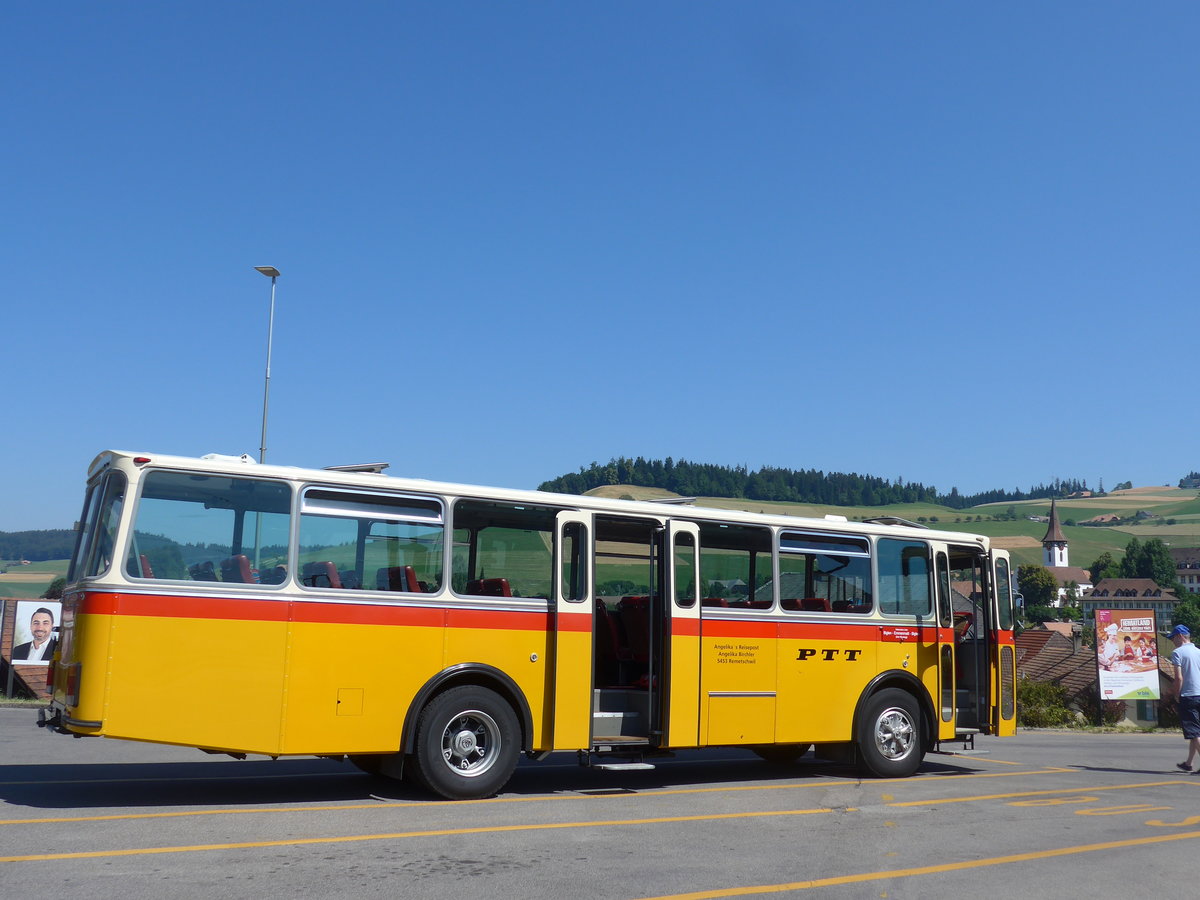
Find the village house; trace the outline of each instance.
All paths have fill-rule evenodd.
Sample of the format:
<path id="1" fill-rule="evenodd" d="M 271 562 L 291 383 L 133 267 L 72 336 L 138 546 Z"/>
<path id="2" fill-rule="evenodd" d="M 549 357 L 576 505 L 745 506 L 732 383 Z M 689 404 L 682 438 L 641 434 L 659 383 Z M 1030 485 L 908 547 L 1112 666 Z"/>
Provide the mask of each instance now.
<path id="1" fill-rule="evenodd" d="M 1174 561 L 1177 579 L 1183 586 L 1186 592 L 1190 594 L 1200 593 L 1200 548 L 1169 548 L 1169 552 Z"/>
<path id="2" fill-rule="evenodd" d="M 1160 631 L 1173 621 L 1176 608 L 1181 601 L 1173 592 L 1163 590 L 1150 578 L 1106 578 L 1099 581 L 1082 599 L 1080 603 L 1085 623 L 1094 621 L 1096 609 L 1146 609 L 1154 612 Z"/>

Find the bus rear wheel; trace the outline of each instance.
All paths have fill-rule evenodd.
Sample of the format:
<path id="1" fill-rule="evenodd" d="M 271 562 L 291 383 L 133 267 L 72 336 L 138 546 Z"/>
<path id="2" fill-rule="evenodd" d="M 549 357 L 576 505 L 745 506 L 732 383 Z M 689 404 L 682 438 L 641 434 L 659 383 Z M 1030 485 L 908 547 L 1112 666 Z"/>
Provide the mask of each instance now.
<path id="1" fill-rule="evenodd" d="M 493 691 L 474 685 L 466 685 L 447 690 L 433 699 L 423 710 L 418 721 L 415 739 L 415 774 L 422 784 L 433 792 L 449 799 L 480 799 L 494 795 L 507 783 L 515 768 L 519 756 L 520 732 L 517 718 L 511 706 Z"/>
<path id="2" fill-rule="evenodd" d="M 868 700 L 859 723 L 857 743 L 860 771 L 876 777 L 904 777 L 914 774 L 920 766 L 923 756 L 920 712 L 916 699 L 910 694 L 897 688 L 889 688 L 880 691 Z"/>

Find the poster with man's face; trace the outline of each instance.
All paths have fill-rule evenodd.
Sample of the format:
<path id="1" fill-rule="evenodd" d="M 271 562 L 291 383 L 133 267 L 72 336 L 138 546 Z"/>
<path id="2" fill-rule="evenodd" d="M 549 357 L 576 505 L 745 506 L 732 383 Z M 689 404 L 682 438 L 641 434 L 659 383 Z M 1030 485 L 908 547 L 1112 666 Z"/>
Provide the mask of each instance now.
<path id="1" fill-rule="evenodd" d="M 54 655 L 58 640 L 61 603 L 57 601 L 36 600 L 17 602 L 16 609 L 13 645 L 11 662 L 24 665 L 48 665 Z"/>

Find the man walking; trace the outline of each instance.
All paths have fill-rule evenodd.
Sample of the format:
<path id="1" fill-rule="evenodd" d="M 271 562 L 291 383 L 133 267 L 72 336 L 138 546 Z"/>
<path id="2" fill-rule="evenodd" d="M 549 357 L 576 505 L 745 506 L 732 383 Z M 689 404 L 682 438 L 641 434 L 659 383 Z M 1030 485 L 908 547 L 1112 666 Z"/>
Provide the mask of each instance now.
<path id="1" fill-rule="evenodd" d="M 1170 635 L 1175 648 L 1170 659 L 1174 667 L 1178 701 L 1178 711 L 1184 736 L 1188 741 L 1188 753 L 1186 761 L 1175 765 L 1182 771 L 1191 772 L 1197 755 L 1200 751 L 1200 649 L 1192 643 L 1189 628 L 1184 625 L 1176 625 Z"/>

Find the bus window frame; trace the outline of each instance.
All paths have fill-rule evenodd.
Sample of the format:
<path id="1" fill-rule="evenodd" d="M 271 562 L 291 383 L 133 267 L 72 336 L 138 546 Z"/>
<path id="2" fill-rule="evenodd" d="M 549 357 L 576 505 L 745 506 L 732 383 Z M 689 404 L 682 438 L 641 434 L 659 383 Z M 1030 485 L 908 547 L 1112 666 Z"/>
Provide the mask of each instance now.
<path id="1" fill-rule="evenodd" d="M 446 589 L 449 558 L 447 549 L 451 541 L 448 537 L 448 511 L 450 504 L 448 498 L 438 494 L 425 494 L 409 491 L 390 491 L 313 481 L 296 485 L 291 539 L 289 543 L 289 557 L 294 551 L 295 559 L 289 559 L 291 579 L 299 590 L 322 593 L 348 591 L 366 599 L 377 600 L 376 595 L 429 597 L 441 594 Z M 364 557 L 366 540 L 370 535 L 370 526 L 379 522 L 400 523 L 441 527 L 440 570 L 441 583 L 433 593 L 397 591 L 389 589 L 367 590 L 356 588 L 338 588 L 305 584 L 299 573 L 299 557 L 305 516 L 355 521 L 359 523 L 355 544 L 356 565 L 360 565 Z M 412 514 L 382 514 L 364 504 L 359 506 L 357 515 L 353 505 L 337 506 L 306 505 L 310 491 L 322 491 L 348 496 L 413 501 L 437 514 L 424 517 Z M 361 526 L 364 522 L 368 524 L 365 532 Z"/>
<path id="2" fill-rule="evenodd" d="M 287 535 L 288 554 L 287 558 L 289 571 L 292 567 L 291 550 L 295 543 L 295 532 L 297 496 L 297 483 L 284 477 L 265 475 L 255 472 L 224 472 L 192 471 L 167 465 L 144 468 L 137 481 L 134 502 L 127 504 L 129 517 L 121 548 L 121 559 L 124 564 L 136 543 L 138 522 L 147 486 L 154 476 L 165 473 L 180 475 L 226 478 L 232 481 L 252 481 L 280 485 L 288 492 L 287 509 L 288 522 Z M 159 575 L 152 577 L 130 573 L 127 565 L 123 564 L 113 571 L 119 571 L 124 580 L 139 585 L 189 585 L 203 584 L 206 588 L 223 588 L 280 590 L 288 586 L 288 577 L 279 583 L 208 581 L 197 582 L 194 578 L 172 578 Z M 243 521 L 234 525 L 229 537 L 231 555 L 246 552 L 245 544 L 236 542 L 244 538 L 246 528 L 245 517 L 252 512 L 259 516 L 268 510 L 240 509 Z M 181 497 L 176 499 L 182 502 L 196 502 Z M 229 510 L 237 514 L 239 508 L 230 506 Z"/>
<path id="3" fill-rule="evenodd" d="M 878 594 L 878 576 L 875 547 L 871 535 L 842 532 L 833 532 L 788 526 L 779 528 L 774 541 L 777 569 L 775 577 L 776 589 L 776 602 L 780 611 L 786 614 L 852 616 L 860 619 L 873 616 L 879 611 Z M 783 559 L 796 556 L 818 556 L 863 559 L 867 561 L 867 586 L 870 592 L 867 609 L 810 610 L 806 609 L 794 609 L 783 604 L 782 581 L 784 573 Z M 785 541 L 789 539 L 795 541 L 795 546 L 785 546 Z M 803 539 L 810 539 L 806 545 Z"/>
<path id="4" fill-rule="evenodd" d="M 81 536 L 81 544 L 86 541 L 86 547 L 81 546 L 78 567 L 74 564 L 70 567 L 72 580 L 78 580 L 102 578 L 123 568 L 116 561 L 124 559 L 123 546 L 117 547 L 118 543 L 124 543 L 124 530 L 120 522 L 129 512 L 132 505 L 129 501 L 130 480 L 124 472 L 118 469 L 108 469 L 96 482 L 96 503 L 88 522 L 84 524 L 88 534 Z M 109 548 L 109 560 L 102 568 L 95 568 L 95 558 L 101 544 L 100 536 L 111 516 L 114 493 L 112 487 L 119 479 L 120 485 L 121 508 L 118 513 Z M 104 516 L 107 509 L 109 516 Z"/>
<path id="5" fill-rule="evenodd" d="M 917 537 L 882 534 L 872 536 L 873 552 L 872 570 L 876 579 L 875 611 L 880 617 L 897 621 L 925 623 L 937 623 L 937 587 L 935 573 L 935 550 L 928 540 Z M 926 573 L 925 573 L 927 608 L 922 612 L 888 610 L 884 608 L 880 564 L 884 556 L 880 546 L 884 541 L 898 544 L 923 546 L 925 553 Z"/>

